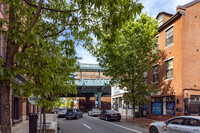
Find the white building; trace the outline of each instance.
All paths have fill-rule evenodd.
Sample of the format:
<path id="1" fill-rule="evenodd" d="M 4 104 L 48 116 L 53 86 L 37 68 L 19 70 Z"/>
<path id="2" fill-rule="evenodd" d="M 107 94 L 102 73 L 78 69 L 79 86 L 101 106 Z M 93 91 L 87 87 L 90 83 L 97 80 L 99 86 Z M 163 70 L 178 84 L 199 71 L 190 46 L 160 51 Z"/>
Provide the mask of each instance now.
<path id="1" fill-rule="evenodd" d="M 111 87 L 111 104 L 112 110 L 115 110 L 119 112 L 119 114 L 120 112 L 122 116 L 126 116 L 126 108 L 127 110 L 127 115 L 128 117 L 132 117 L 133 115 L 132 105 L 128 105 L 127 107 L 123 98 L 123 93 L 127 92 L 123 90 L 125 89 L 121 89 L 116 85 L 115 85 Z M 134 111 L 138 112 L 138 108 L 136 105 L 136 110 Z"/>

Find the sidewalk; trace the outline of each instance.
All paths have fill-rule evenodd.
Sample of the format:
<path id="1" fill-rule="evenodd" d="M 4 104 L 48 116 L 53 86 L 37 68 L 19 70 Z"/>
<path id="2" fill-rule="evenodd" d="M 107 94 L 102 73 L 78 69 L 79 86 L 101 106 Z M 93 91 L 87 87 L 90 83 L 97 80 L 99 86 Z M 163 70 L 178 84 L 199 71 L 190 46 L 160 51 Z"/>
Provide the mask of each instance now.
<path id="1" fill-rule="evenodd" d="M 11 127 L 12 133 L 29 133 L 29 120 L 25 120 L 27 121 L 24 121 L 18 124 L 14 125 Z M 49 129 L 55 129 L 55 133 L 56 133 L 57 127 L 57 115 L 55 114 L 46 114 L 46 128 Z M 38 117 L 38 130 L 40 127 L 40 117 Z"/>
<path id="2" fill-rule="evenodd" d="M 148 127 L 150 123 L 155 122 L 157 121 L 155 120 L 154 120 L 146 118 L 136 118 L 136 121 L 135 121 L 131 118 L 129 116 L 129 119 L 128 117 L 126 122 L 126 118 L 126 117 L 122 116 L 121 121 L 121 122 L 125 122 L 134 124 L 142 126 Z"/>

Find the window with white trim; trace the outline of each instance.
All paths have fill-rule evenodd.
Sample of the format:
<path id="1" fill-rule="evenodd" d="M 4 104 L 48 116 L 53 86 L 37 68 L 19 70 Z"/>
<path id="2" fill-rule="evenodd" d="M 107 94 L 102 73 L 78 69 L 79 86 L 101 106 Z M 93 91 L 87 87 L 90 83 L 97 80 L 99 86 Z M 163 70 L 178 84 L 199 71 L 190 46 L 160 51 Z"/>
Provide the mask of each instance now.
<path id="1" fill-rule="evenodd" d="M 166 46 L 165 44 L 166 47 L 172 44 L 173 44 L 173 27 L 172 27 L 167 30 L 166 31 Z"/>
<path id="2" fill-rule="evenodd" d="M 154 65 L 156 66 L 153 66 L 153 83 L 158 82 L 158 65 Z"/>
<path id="3" fill-rule="evenodd" d="M 165 61 L 165 79 L 169 79 L 173 78 L 173 59 L 172 59 Z"/>
<path id="4" fill-rule="evenodd" d="M 158 20 L 157 18 L 159 28 L 163 23 L 163 15 L 161 16 L 159 16 Z"/>

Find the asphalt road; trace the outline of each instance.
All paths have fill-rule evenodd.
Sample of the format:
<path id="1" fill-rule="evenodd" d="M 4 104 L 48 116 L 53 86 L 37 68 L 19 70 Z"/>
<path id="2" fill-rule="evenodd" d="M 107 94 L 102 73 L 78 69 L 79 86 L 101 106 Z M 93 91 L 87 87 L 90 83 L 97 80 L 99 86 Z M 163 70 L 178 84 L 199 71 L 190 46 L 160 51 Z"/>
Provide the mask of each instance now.
<path id="1" fill-rule="evenodd" d="M 84 114 L 83 118 L 77 119 L 73 119 L 67 120 L 64 118 L 59 118 L 59 123 L 61 127 L 62 131 L 62 133 L 148 133 L 148 129 L 146 127 L 142 127 L 128 123 L 123 122 L 111 121 L 100 120 L 98 117 L 94 117 L 88 116 L 85 114 Z"/>

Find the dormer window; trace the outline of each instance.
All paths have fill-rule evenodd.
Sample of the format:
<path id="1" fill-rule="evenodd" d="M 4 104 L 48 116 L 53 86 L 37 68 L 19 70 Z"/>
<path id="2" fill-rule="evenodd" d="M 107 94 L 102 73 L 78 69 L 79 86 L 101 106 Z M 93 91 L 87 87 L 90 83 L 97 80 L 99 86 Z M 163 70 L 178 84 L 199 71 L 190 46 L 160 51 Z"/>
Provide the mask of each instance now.
<path id="1" fill-rule="evenodd" d="M 158 24 L 159 28 L 163 23 L 163 15 L 160 15 L 157 20 L 158 20 L 158 21 L 159 26 Z"/>

